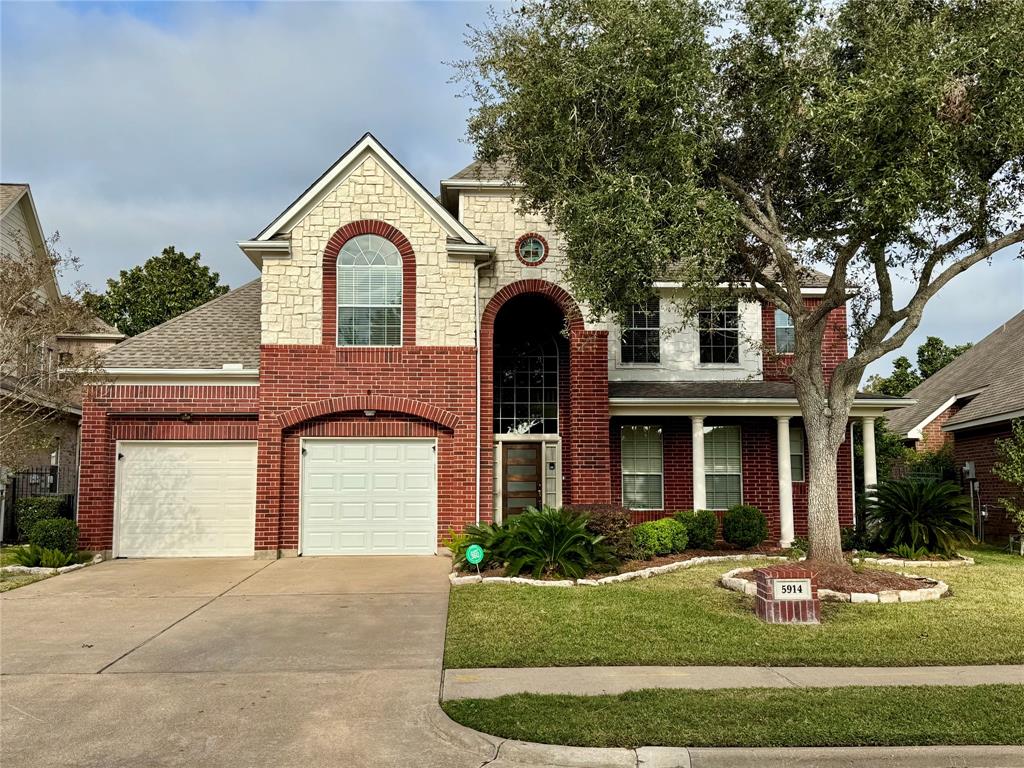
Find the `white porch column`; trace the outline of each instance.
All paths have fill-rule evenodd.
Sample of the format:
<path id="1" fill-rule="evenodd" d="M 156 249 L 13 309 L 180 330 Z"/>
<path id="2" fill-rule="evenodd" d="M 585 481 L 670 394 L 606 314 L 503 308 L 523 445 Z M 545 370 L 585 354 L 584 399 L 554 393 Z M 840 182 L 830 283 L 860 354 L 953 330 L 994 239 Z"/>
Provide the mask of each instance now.
<path id="1" fill-rule="evenodd" d="M 793 542 L 795 534 L 793 511 L 792 478 L 790 443 L 790 417 L 781 417 L 777 417 L 777 456 L 780 521 L 780 547 L 789 547 Z"/>
<path id="2" fill-rule="evenodd" d="M 875 418 L 871 417 L 862 418 L 863 436 L 864 478 L 865 486 L 877 485 L 877 474 L 875 444 L 875 434 L 874 430 Z"/>
<path id="3" fill-rule="evenodd" d="M 704 454 L 704 430 L 703 417 L 691 416 L 692 426 L 692 474 L 693 496 L 693 509 L 698 510 L 706 509 L 705 467 Z"/>

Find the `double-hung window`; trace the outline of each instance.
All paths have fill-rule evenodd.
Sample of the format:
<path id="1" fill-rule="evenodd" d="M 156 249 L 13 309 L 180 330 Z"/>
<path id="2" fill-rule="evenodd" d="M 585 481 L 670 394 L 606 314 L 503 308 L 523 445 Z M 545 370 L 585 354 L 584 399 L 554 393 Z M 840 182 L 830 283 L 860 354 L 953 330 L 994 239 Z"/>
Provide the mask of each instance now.
<path id="1" fill-rule="evenodd" d="M 742 502 L 742 463 L 740 426 L 728 426 L 704 427 L 704 446 L 706 502 L 709 509 L 718 510 L 727 509 Z"/>
<path id="2" fill-rule="evenodd" d="M 738 308 L 736 304 L 732 306 L 698 311 L 699 348 L 699 360 L 701 364 L 739 364 L 739 323 Z"/>
<path id="3" fill-rule="evenodd" d="M 791 316 L 787 313 L 780 309 L 775 309 L 775 339 L 776 353 L 781 354 L 790 354 L 795 352 L 795 328 Z"/>
<path id="4" fill-rule="evenodd" d="M 660 363 L 660 301 L 656 297 L 643 304 L 634 305 L 627 314 L 621 337 L 621 362 L 626 363 Z"/>
<path id="5" fill-rule="evenodd" d="M 794 482 L 805 482 L 805 464 L 804 441 L 804 434 L 802 428 L 798 427 L 790 427 L 790 445 L 791 479 Z"/>
<path id="6" fill-rule="evenodd" d="M 337 346 L 400 346 L 402 337 L 402 258 L 396 246 L 385 238 L 375 235 L 359 235 L 347 241 L 340 250 L 337 261 Z"/>
<path id="7" fill-rule="evenodd" d="M 622 502 L 625 507 L 635 510 L 659 510 L 663 508 L 663 443 L 662 430 L 659 426 L 642 425 L 622 426 L 621 440 Z"/>

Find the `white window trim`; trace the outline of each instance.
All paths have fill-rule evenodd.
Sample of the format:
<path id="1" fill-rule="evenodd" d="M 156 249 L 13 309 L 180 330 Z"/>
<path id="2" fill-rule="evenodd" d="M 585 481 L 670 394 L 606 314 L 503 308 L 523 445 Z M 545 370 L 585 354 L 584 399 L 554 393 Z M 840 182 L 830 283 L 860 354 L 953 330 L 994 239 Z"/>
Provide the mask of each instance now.
<path id="1" fill-rule="evenodd" d="M 396 245 L 386 238 L 372 233 L 365 233 L 372 237 L 378 237 L 390 243 L 398 253 L 399 259 L 399 278 L 402 288 L 398 305 L 399 339 L 398 344 L 340 344 L 340 319 L 342 306 L 340 298 L 340 294 L 342 283 L 340 275 L 342 253 L 347 242 L 340 247 L 335 263 L 335 325 L 334 332 L 336 349 L 395 349 L 403 346 L 404 322 L 404 259 Z M 394 309 L 397 305 L 368 305 L 346 304 L 346 307 L 373 309 L 378 308 Z M 361 235 L 355 235 L 352 239 Z"/>
<path id="2" fill-rule="evenodd" d="M 795 350 L 783 351 L 779 349 L 779 328 L 792 329 L 794 334 L 794 347 L 795 345 L 795 325 L 792 317 L 781 309 L 776 307 L 773 314 L 773 322 L 775 341 L 775 353 L 779 355 L 795 354 Z M 779 326 L 779 312 L 785 315 L 790 324 L 785 326 Z"/>
<path id="3" fill-rule="evenodd" d="M 708 425 L 704 427 L 705 431 L 705 469 L 704 473 L 705 481 L 705 488 L 707 488 L 707 479 L 709 475 L 731 475 L 731 473 L 719 473 L 721 472 L 709 473 L 707 470 L 707 452 L 706 447 L 709 430 L 721 427 L 735 427 L 739 435 L 739 470 L 738 475 L 740 479 L 739 490 L 739 500 L 738 504 L 744 504 L 744 486 L 743 463 L 743 430 L 741 425 L 729 424 L 719 425 Z M 730 507 L 712 507 L 709 503 L 707 508 L 711 511 L 726 511 Z"/>
<path id="4" fill-rule="evenodd" d="M 693 356 L 694 369 L 711 370 L 732 370 L 741 369 L 744 364 L 742 351 L 744 342 L 743 315 L 741 302 L 737 301 L 735 307 L 737 319 L 737 362 L 731 363 L 701 362 L 701 332 L 699 312 L 704 310 L 699 310 L 692 329 L 694 335 Z"/>
<path id="5" fill-rule="evenodd" d="M 620 430 L 619 455 L 620 471 L 620 494 L 622 506 L 632 511 L 663 511 L 665 507 L 665 476 L 664 453 L 664 430 L 661 424 L 633 424 L 629 425 L 621 425 Z M 622 458 L 622 449 L 623 441 L 622 437 L 627 429 L 643 428 L 644 427 L 657 429 L 661 434 L 661 460 L 660 484 L 661 506 L 655 507 L 640 507 L 628 506 L 625 496 L 625 486 L 624 479 L 627 474 L 624 469 Z M 630 472 L 631 476 L 641 475 L 648 476 L 655 474 Z"/>
<path id="6" fill-rule="evenodd" d="M 656 327 L 658 342 L 658 361 L 654 362 L 646 361 L 641 362 L 625 361 L 623 352 L 625 348 L 624 335 L 628 330 L 656 330 L 649 327 L 640 329 L 632 325 L 623 325 L 619 327 L 618 343 L 616 352 L 619 366 L 623 368 L 638 369 L 658 369 L 663 367 L 664 361 L 662 346 L 662 334 L 663 336 L 661 299 L 660 296 L 654 298 L 658 305 L 658 323 Z"/>

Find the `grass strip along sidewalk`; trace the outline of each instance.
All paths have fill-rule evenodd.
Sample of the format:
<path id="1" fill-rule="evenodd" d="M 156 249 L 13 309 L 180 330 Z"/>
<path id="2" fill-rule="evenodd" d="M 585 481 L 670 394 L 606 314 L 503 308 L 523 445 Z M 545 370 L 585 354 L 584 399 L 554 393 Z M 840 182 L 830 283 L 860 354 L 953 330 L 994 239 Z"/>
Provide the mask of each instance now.
<path id="1" fill-rule="evenodd" d="M 520 694 L 485 700 L 467 699 L 444 702 L 443 708 L 456 722 L 496 736 L 527 741 L 578 746 L 633 748 L 643 746 L 717 747 L 971 745 L 1024 745 L 1024 685 L 989 685 L 969 687 L 856 687 L 803 689 L 645 690 L 613 696 L 577 696 Z"/>
<path id="2" fill-rule="evenodd" d="M 977 566 L 921 569 L 922 574 L 948 582 L 954 596 L 933 602 L 885 605 L 822 604 L 822 626 L 768 626 L 753 616 L 752 598 L 720 588 L 717 581 L 730 564 L 708 565 L 617 585 L 564 589 L 495 585 L 473 585 L 454 588 L 451 593 L 445 659 L 446 668 L 607 665 L 880 666 L 999 664 L 1024 664 L 1024 558 L 985 550 L 964 553 L 976 557 Z"/>

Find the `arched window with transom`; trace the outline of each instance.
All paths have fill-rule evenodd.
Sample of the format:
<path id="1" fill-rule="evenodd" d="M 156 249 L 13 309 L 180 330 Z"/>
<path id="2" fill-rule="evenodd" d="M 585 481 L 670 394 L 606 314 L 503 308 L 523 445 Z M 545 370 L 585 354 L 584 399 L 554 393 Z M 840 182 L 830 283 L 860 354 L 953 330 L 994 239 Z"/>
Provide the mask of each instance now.
<path id="1" fill-rule="evenodd" d="M 337 258 L 337 343 L 338 347 L 361 346 L 402 346 L 402 258 L 397 247 L 389 239 L 371 234 L 364 234 L 351 238 L 342 245 Z"/>

